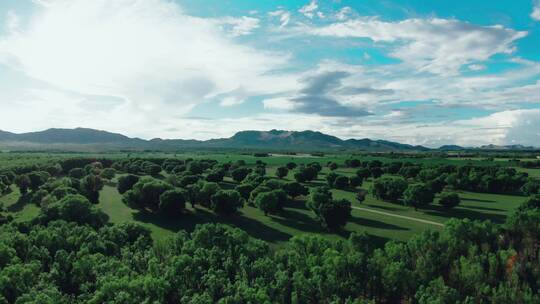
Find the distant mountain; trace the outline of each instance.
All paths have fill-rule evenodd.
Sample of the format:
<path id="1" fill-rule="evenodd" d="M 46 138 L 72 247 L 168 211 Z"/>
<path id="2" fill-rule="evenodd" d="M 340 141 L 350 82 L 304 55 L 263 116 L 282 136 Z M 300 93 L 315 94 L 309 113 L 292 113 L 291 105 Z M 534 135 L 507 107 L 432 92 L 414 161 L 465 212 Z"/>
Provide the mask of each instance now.
<path id="1" fill-rule="evenodd" d="M 464 150 L 468 149 L 461 146 L 455 145 L 444 145 L 440 147 L 439 146 L 438 150 L 445 151 L 458 151 Z"/>
<path id="2" fill-rule="evenodd" d="M 421 146 L 416 146 L 383 140 L 359 139 L 351 139 L 343 140 L 334 136 L 315 131 L 287 131 L 281 130 L 259 131 L 241 131 L 229 138 L 214 139 L 203 141 L 198 140 L 166 139 L 157 138 L 150 140 L 145 140 L 137 138 L 131 138 L 120 134 L 85 128 L 78 128 L 74 129 L 50 129 L 43 131 L 17 134 L 0 130 L 0 149 L 7 150 L 62 150 L 85 151 L 150 150 L 171 151 L 182 149 L 214 148 L 227 149 L 247 149 L 304 151 L 351 150 L 358 150 L 376 152 L 384 152 L 393 151 L 400 152 L 423 151 L 430 151 L 431 149 Z M 443 151 L 453 151 L 470 149 L 448 144 L 437 149 Z M 505 149 L 525 149 L 529 147 L 517 146 L 505 146 Z M 499 149 L 501 146 L 486 146 L 482 149 Z"/>

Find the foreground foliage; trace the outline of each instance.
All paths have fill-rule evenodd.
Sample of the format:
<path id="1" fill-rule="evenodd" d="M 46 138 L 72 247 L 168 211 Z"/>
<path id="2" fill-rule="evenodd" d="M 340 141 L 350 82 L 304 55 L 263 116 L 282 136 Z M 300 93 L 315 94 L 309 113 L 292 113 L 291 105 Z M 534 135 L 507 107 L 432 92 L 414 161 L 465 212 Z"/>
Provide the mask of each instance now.
<path id="1" fill-rule="evenodd" d="M 36 219 L 29 223 L 10 223 L 0 226 L 0 303 L 369 303 L 396 303 L 402 301 L 413 303 L 539 303 L 540 265 L 539 260 L 540 212 L 536 204 L 528 202 L 502 226 L 481 222 L 450 220 L 442 232 L 426 232 L 404 243 L 388 242 L 384 248 L 374 249 L 368 235 L 353 232 L 346 241 L 330 241 L 317 236 L 298 236 L 293 238 L 285 249 L 273 253 L 265 242 L 251 238 L 241 230 L 218 224 L 208 224 L 197 227 L 193 233 L 180 232 L 165 241 L 154 242 L 146 229 L 134 224 L 108 225 L 106 215 L 83 196 L 70 194 L 46 207 Z"/>

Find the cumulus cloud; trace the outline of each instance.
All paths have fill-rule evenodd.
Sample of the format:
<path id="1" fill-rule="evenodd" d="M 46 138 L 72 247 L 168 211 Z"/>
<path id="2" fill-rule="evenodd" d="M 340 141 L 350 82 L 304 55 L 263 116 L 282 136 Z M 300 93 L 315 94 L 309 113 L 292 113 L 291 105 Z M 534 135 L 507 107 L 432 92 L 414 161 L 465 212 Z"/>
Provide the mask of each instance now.
<path id="1" fill-rule="evenodd" d="M 133 117 L 143 114 L 147 121 L 159 125 L 189 111 L 194 105 L 242 87 L 255 94 L 270 94 L 289 89 L 294 85 L 289 76 L 272 71 L 282 68 L 288 60 L 288 53 L 272 53 L 243 45 L 228 39 L 219 25 L 223 20 L 199 18 L 186 15 L 180 7 L 173 2 L 158 0 L 129 0 L 107 1 L 63 0 L 41 1 L 36 14 L 29 17 L 28 27 L 0 37 L 0 63 L 33 79 L 47 84 L 50 92 L 69 95 L 73 93 L 83 96 L 112 96 L 125 102 L 124 114 Z M 232 35 L 244 35 L 257 26 L 257 21 L 249 16 L 234 20 L 225 20 L 232 25 Z M 58 101 L 42 91 L 33 93 L 43 98 L 31 97 L 49 103 L 52 109 Z M 95 115 L 96 125 L 105 124 L 106 117 Z M 19 108 L 19 117 L 26 111 L 34 111 L 28 108 Z M 47 120 L 44 112 L 40 119 Z"/>
<path id="2" fill-rule="evenodd" d="M 269 16 L 279 18 L 280 24 L 280 28 L 283 28 L 289 24 L 291 17 L 291 13 L 287 11 L 283 10 L 276 10 L 278 11 L 269 12 Z"/>
<path id="3" fill-rule="evenodd" d="M 348 72 L 343 70 L 327 70 L 321 69 L 305 76 L 300 81 L 302 88 L 292 95 L 284 97 L 271 98 L 263 101 L 265 108 L 272 109 L 287 110 L 299 113 L 310 114 L 315 114 L 320 116 L 339 117 L 359 117 L 371 115 L 368 111 L 361 107 L 361 105 L 350 101 L 350 97 L 357 98 L 361 95 L 372 95 L 377 96 L 391 94 L 391 90 L 373 88 L 364 86 L 344 85 L 342 81 L 352 75 Z"/>
<path id="4" fill-rule="evenodd" d="M 309 18 L 313 18 L 314 14 L 318 8 L 318 5 L 316 0 L 312 0 L 309 4 L 307 4 L 301 8 L 299 10 L 300 13 Z"/>
<path id="5" fill-rule="evenodd" d="M 248 35 L 252 33 L 256 29 L 260 27 L 260 20 L 252 17 L 243 16 L 239 18 L 229 17 L 218 19 L 218 23 L 231 26 L 230 32 L 233 37 Z"/>
<path id="6" fill-rule="evenodd" d="M 511 30 L 498 25 L 492 26 L 480 26 L 457 20 L 436 18 L 426 19 L 407 19 L 402 21 L 392 22 L 382 21 L 376 18 L 363 17 L 335 23 L 321 27 L 306 27 L 298 29 L 299 32 L 318 36 L 367 38 L 375 42 L 389 43 L 394 45 L 394 49 L 390 52 L 391 56 L 401 60 L 406 64 L 420 72 L 424 71 L 437 74 L 458 74 L 461 66 L 476 62 L 484 61 L 496 54 L 512 54 L 515 50 L 513 43 L 517 40 L 526 36 L 527 32 Z"/>
<path id="7" fill-rule="evenodd" d="M 530 15 L 530 16 L 533 20 L 540 21 L 540 1 L 536 0 L 533 3 L 533 10 Z"/>

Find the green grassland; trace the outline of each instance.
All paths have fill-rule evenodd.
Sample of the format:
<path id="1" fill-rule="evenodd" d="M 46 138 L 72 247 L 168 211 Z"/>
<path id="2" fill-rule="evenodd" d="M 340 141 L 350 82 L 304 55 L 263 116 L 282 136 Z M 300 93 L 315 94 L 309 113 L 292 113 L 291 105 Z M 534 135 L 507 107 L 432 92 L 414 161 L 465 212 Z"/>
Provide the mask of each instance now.
<path id="1" fill-rule="evenodd" d="M 451 218 L 487 220 L 500 223 L 504 221 L 507 215 L 526 199 L 520 196 L 465 192 L 458 192 L 462 200 L 461 205 L 451 210 L 444 210 L 437 204 L 438 198 L 429 208 L 416 211 L 412 208 L 397 204 L 380 201 L 369 195 L 361 205 L 355 199 L 355 193 L 351 191 L 333 190 L 334 198 L 344 198 L 353 202 L 352 217 L 341 234 L 335 234 L 324 230 L 314 218 L 312 212 L 306 208 L 304 199 L 300 199 L 289 203 L 280 215 L 265 216 L 259 209 L 249 206 L 244 206 L 239 215 L 228 218 L 218 217 L 210 211 L 200 207 L 194 209 L 188 206 L 186 213 L 176 218 L 172 218 L 144 213 L 131 209 L 122 203 L 122 197 L 116 190 L 115 180 L 105 185 L 100 194 L 99 207 L 108 214 L 112 223 L 137 222 L 149 228 L 155 238 L 160 239 L 183 229 L 190 231 L 198 224 L 213 222 L 219 222 L 242 228 L 252 236 L 267 241 L 274 246 L 280 246 L 292 236 L 305 233 L 319 234 L 331 239 L 347 237 L 351 231 L 365 231 L 382 243 L 388 240 L 405 240 L 425 230 L 440 230 L 446 221 Z M 324 165 L 329 161 L 335 161 L 341 164 L 351 156 L 338 154 L 321 157 L 315 157 L 307 155 L 281 155 L 261 158 L 238 153 L 233 154 L 221 153 L 177 153 L 166 157 L 215 159 L 221 162 L 244 160 L 249 164 L 253 164 L 259 159 L 268 164 L 267 171 L 268 176 L 274 176 L 275 168 L 288 162 L 293 161 L 299 164 L 316 161 Z M 28 220 L 38 214 L 39 210 L 37 206 L 20 202 L 18 190 L 13 186 L 14 191 L 0 198 L 0 204 L 19 221 Z M 31 153 L 11 160 L 13 162 L 26 162 L 55 160 L 66 155 Z M 429 158 L 419 159 L 405 159 L 399 158 L 400 161 L 444 163 L 466 163 L 458 160 Z M 318 179 L 310 183 L 310 187 L 325 184 L 325 176 L 329 171 L 325 167 Z M 339 168 L 336 173 L 353 176 L 355 169 Z M 118 154 L 94 155 L 92 157 L 122 158 L 128 154 Z M 393 158 L 366 156 L 362 160 L 380 159 L 386 162 L 397 160 Z M 525 169 L 532 176 L 540 177 L 540 169 Z M 225 188 L 234 186 L 228 177 L 221 185 Z M 146 153 L 145 157 L 163 157 L 163 153 Z M 369 179 L 362 185 L 362 189 L 369 189 L 372 183 Z M 4 154 L 0 159 L 0 165 L 9 159 Z M 421 222 L 415 219 L 429 221 L 434 223 Z M 285 179 L 292 179 L 291 173 Z"/>

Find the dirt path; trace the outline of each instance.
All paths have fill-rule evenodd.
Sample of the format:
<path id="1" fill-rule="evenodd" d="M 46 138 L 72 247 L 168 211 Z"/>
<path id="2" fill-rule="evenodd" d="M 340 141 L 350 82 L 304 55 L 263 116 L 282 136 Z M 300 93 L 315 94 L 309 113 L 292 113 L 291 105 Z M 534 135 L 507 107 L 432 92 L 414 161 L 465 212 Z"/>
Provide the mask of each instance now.
<path id="1" fill-rule="evenodd" d="M 369 212 L 375 213 L 379 214 L 398 218 L 415 221 L 428 224 L 444 227 L 444 224 L 432 221 L 421 219 L 405 216 L 395 214 L 376 210 L 365 208 L 352 206 L 353 209 Z"/>

